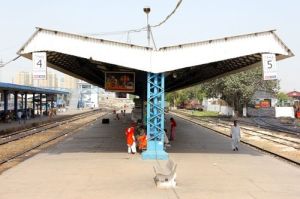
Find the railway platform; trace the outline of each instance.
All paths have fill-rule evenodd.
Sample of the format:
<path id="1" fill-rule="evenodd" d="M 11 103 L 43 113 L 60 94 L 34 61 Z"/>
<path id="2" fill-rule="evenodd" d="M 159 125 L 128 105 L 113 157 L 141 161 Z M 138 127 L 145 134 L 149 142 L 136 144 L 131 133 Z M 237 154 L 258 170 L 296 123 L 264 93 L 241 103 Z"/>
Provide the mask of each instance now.
<path id="1" fill-rule="evenodd" d="M 11 168 L 0 175 L 0 193 L 1 199 L 36 198 L 50 199 L 109 198 L 128 198 L 159 198 L 186 198 L 190 199 L 195 198 L 241 198 L 245 199 L 260 198 L 300 198 L 300 167 L 261 152 L 246 145 L 241 144 L 240 150 L 236 152 L 231 150 L 230 139 L 214 132 L 176 117 L 177 125 L 175 141 L 171 142 L 171 147 L 166 150 L 177 165 L 177 187 L 173 189 L 157 189 L 153 179 L 154 175 L 153 166 L 164 162 L 163 161 L 143 160 L 140 154 L 128 155 L 124 135 L 124 130 L 130 123 L 129 115 L 116 121 L 110 114 L 110 124 L 102 124 L 101 120 L 81 129 L 75 134 L 68 137 L 63 141 Z"/>

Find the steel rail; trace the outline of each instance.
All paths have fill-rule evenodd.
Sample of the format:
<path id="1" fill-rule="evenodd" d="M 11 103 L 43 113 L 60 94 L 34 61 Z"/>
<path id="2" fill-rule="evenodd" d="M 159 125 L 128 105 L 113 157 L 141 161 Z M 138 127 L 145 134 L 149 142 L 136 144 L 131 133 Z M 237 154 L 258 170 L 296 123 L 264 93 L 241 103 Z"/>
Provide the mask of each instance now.
<path id="1" fill-rule="evenodd" d="M 2 145 L 6 144 L 10 142 L 16 141 L 35 134 L 44 132 L 45 131 L 58 126 L 63 125 L 67 123 L 81 119 L 83 117 L 90 116 L 88 115 L 93 115 L 101 111 L 102 110 L 93 110 L 95 111 L 91 111 L 83 113 L 77 114 L 68 118 L 66 118 L 62 121 L 58 122 L 57 121 L 44 124 L 43 124 L 40 126 L 32 128 L 26 129 L 10 134 L 0 137 L 0 145 Z"/>
<path id="2" fill-rule="evenodd" d="M 247 127 L 243 127 L 241 126 L 240 128 L 245 131 L 250 131 L 247 133 L 244 134 L 251 134 L 249 132 L 253 132 L 254 133 L 260 134 L 261 135 L 256 135 L 254 136 L 258 136 L 262 135 L 268 137 L 270 137 L 283 140 L 287 142 L 289 142 L 293 144 L 299 145 L 298 148 L 299 150 L 300 148 L 300 137 L 295 137 L 296 135 L 297 134 L 293 133 L 291 135 L 290 132 L 274 130 L 277 131 L 279 132 L 277 133 L 282 133 L 290 134 L 290 136 L 293 136 L 293 138 L 290 137 L 288 138 L 281 137 L 284 136 L 279 134 L 275 135 L 271 132 L 267 133 L 261 131 L 250 129 Z M 205 119 L 196 118 L 197 120 L 208 123 L 216 124 L 220 126 L 221 123 L 225 128 L 230 128 L 230 126 L 227 121 L 226 123 L 222 121 L 223 122 L 219 121 L 217 122 L 214 120 L 208 120 L 210 119 L 204 120 Z M 178 113 L 176 114 L 181 114 L 186 116 L 187 117 L 191 117 L 191 116 L 185 113 Z M 270 130 L 272 129 L 267 129 L 261 128 L 261 130 Z M 298 139 L 297 141 L 291 139 Z M 278 144 L 278 140 L 273 142 L 277 142 Z M 263 139 L 267 139 L 269 138 L 265 138 Z M 239 123 L 244 123 L 242 122 L 241 122 Z M 270 141 L 272 141 L 271 139 Z M 248 124 L 249 126 L 249 123 Z"/>

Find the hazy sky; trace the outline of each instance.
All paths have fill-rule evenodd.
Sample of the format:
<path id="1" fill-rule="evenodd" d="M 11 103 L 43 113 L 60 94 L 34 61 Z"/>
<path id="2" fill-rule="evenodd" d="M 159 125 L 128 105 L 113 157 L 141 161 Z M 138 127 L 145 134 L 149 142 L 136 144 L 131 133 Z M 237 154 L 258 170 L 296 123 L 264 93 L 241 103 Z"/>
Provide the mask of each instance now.
<path id="1" fill-rule="evenodd" d="M 276 29 L 276 32 L 283 41 L 293 52 L 296 56 L 279 62 L 278 67 L 282 90 L 287 91 L 296 90 L 300 91 L 300 59 L 297 55 L 300 55 L 300 27 L 299 23 L 300 15 L 300 1 L 290 0 L 283 1 L 279 0 L 212 0 L 208 1 L 200 0 L 184 0 L 175 14 L 164 25 L 153 30 L 154 35 L 157 46 L 173 45 L 175 44 L 199 41 L 240 34 Z M 0 0 L 0 58 L 5 62 L 15 57 L 18 50 L 34 32 L 36 27 L 41 27 L 73 33 L 94 34 L 144 27 L 146 23 L 146 18 L 143 12 L 143 6 L 151 6 L 150 24 L 156 24 L 165 18 L 175 7 L 177 0 L 92 0 L 28 0 L 24 1 L 10 0 Z M 31 62 L 23 57 L 8 65 L 0 70 L 0 81 L 11 82 L 15 72 L 20 71 L 31 71 L 32 66 Z M 146 32 L 129 34 L 130 41 L 135 44 L 146 45 Z M 125 42 L 128 40 L 126 33 L 121 35 L 105 36 L 100 37 L 107 39 Z"/>

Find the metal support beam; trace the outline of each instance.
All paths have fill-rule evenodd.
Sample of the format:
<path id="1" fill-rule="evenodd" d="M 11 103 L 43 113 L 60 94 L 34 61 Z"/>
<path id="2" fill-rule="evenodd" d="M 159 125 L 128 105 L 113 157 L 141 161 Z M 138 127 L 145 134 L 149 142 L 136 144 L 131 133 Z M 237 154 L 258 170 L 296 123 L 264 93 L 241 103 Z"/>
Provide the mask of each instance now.
<path id="1" fill-rule="evenodd" d="M 21 94 L 21 102 L 22 106 L 21 109 L 24 109 L 24 96 L 23 98 L 24 94 Z"/>
<path id="2" fill-rule="evenodd" d="M 27 114 L 28 116 L 27 109 L 27 93 L 25 93 L 25 107 L 24 111 L 25 115 L 25 121 L 27 118 Z"/>
<path id="3" fill-rule="evenodd" d="M 51 98 L 51 109 L 54 108 L 54 95 L 52 95 Z"/>
<path id="4" fill-rule="evenodd" d="M 5 115 L 8 111 L 8 94 L 9 94 L 7 90 L 5 90 L 3 91 L 4 97 L 4 113 Z"/>
<path id="5" fill-rule="evenodd" d="M 164 160 L 168 159 L 168 154 L 164 150 L 164 74 L 162 73 L 156 74 L 152 73 L 148 73 L 147 78 L 147 150 L 142 153 L 142 159 L 159 159 Z"/>
<path id="6" fill-rule="evenodd" d="M 47 110 L 45 110 L 47 117 L 48 115 L 48 104 L 47 100 L 48 98 L 48 94 L 46 94 L 46 98 L 45 109 Z"/>
<path id="7" fill-rule="evenodd" d="M 42 98 L 43 94 L 40 94 L 40 117 L 43 116 L 42 109 Z"/>
<path id="8" fill-rule="evenodd" d="M 14 112 L 16 120 L 18 120 L 17 111 L 18 113 L 18 92 L 15 92 L 14 95 Z"/>
<path id="9" fill-rule="evenodd" d="M 35 93 L 33 93 L 32 100 L 32 105 L 33 109 L 32 107 L 33 114 L 32 116 L 34 119 L 35 115 Z"/>

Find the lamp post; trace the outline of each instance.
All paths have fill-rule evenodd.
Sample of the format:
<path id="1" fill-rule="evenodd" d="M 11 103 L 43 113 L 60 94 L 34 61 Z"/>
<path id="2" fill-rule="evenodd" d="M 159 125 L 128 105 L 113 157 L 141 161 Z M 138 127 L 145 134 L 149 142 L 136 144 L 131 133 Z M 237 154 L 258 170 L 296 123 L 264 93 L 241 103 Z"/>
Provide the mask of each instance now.
<path id="1" fill-rule="evenodd" d="M 150 7 L 146 6 L 148 7 L 146 7 L 143 9 L 147 16 L 147 33 L 148 47 L 150 47 L 150 31 L 149 18 L 149 14 L 151 10 Z"/>

